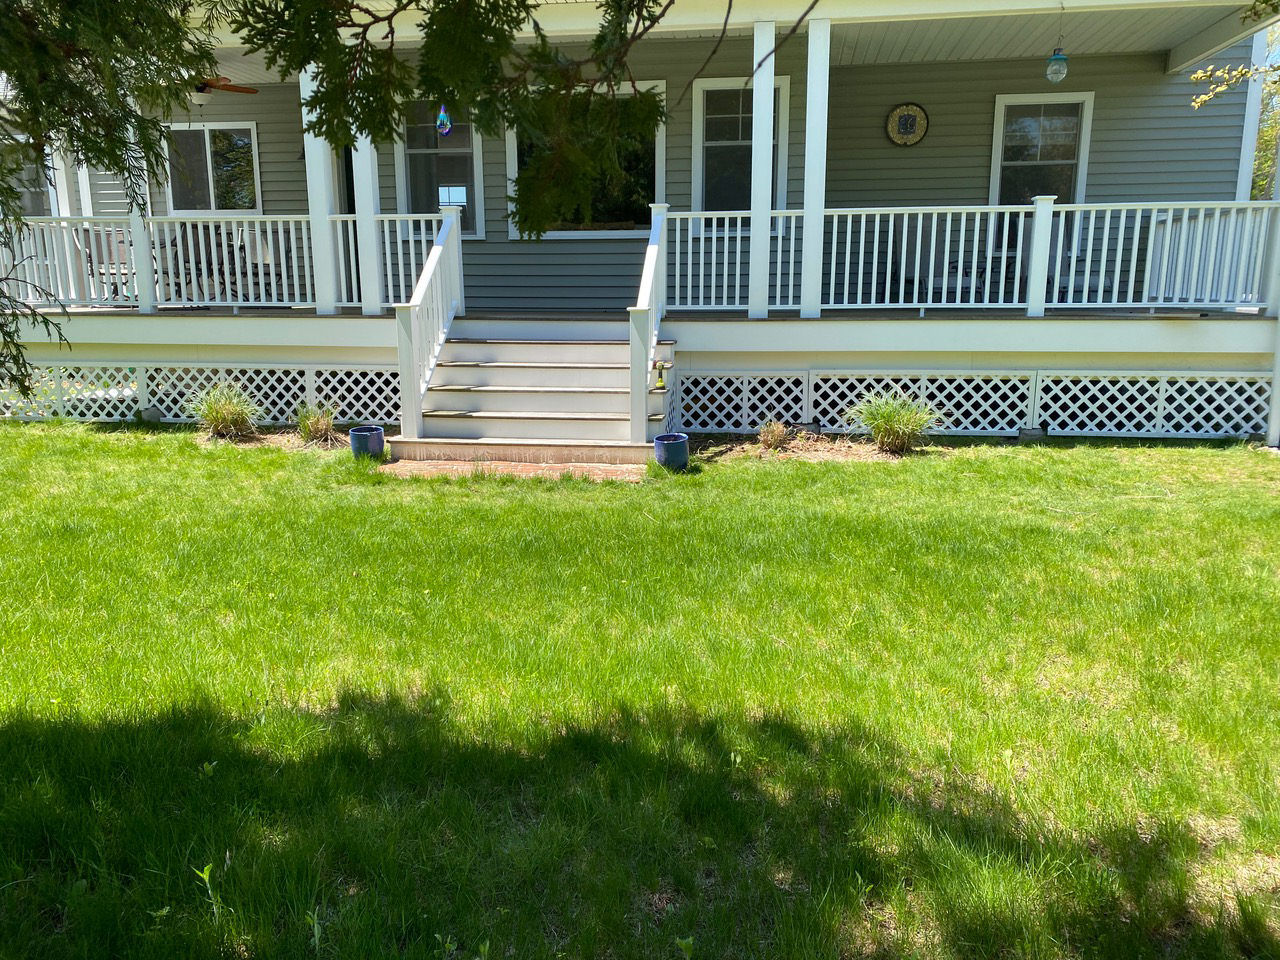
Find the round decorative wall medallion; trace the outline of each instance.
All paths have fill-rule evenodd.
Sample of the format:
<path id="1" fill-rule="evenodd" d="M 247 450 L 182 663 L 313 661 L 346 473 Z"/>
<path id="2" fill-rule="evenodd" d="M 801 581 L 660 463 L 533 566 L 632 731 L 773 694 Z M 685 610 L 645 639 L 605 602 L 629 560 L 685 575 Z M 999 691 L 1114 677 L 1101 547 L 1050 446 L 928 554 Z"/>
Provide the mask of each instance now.
<path id="1" fill-rule="evenodd" d="M 930 119 L 923 107 L 914 103 L 904 103 L 891 110 L 886 120 L 886 130 L 890 141 L 902 146 L 911 146 L 920 142 L 926 135 Z"/>

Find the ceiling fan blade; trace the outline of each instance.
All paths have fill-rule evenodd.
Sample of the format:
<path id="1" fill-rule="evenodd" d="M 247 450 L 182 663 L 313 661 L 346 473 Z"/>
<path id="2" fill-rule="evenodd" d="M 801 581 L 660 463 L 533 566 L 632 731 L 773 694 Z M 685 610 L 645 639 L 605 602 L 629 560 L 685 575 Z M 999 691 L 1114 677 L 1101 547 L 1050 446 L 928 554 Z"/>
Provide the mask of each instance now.
<path id="1" fill-rule="evenodd" d="M 212 89 L 220 90 L 226 92 L 244 94 L 256 94 L 260 91 L 256 88 L 226 83 L 213 85 Z"/>

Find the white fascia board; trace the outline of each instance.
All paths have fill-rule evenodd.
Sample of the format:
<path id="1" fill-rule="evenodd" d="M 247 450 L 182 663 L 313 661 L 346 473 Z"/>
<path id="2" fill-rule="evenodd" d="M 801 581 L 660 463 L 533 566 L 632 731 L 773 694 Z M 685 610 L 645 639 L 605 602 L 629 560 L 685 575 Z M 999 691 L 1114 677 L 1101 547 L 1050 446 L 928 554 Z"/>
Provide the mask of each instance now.
<path id="1" fill-rule="evenodd" d="M 1246 20 L 1247 6 L 1232 11 L 1206 29 L 1180 43 L 1169 51 L 1165 72 L 1169 74 L 1180 73 L 1246 38 L 1266 29 L 1280 19 L 1280 14 L 1261 20 Z"/>

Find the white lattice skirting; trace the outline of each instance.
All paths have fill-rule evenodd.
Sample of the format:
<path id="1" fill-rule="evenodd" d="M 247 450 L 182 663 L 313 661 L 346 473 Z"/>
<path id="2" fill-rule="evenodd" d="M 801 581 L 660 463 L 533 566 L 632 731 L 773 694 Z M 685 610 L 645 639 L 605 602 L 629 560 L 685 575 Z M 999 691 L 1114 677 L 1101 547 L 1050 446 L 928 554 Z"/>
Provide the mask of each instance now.
<path id="1" fill-rule="evenodd" d="M 718 372 L 682 372 L 677 378 L 677 418 L 685 432 L 753 432 L 771 418 L 787 423 L 818 423 L 826 430 L 859 432 L 859 426 L 845 423 L 845 412 L 864 395 L 876 391 L 896 391 L 925 400 L 943 415 L 940 433 L 959 435 L 1014 435 L 1022 428 L 1044 427 L 1050 435 L 1187 438 L 1242 437 L 1265 434 L 1272 386 L 1270 376 L 1246 373 L 1023 371 L 993 372 L 871 372 L 823 371 L 728 373 Z"/>
<path id="2" fill-rule="evenodd" d="M 400 414 L 398 372 L 387 367 L 332 366 L 177 365 L 173 364 L 135 365 L 85 363 L 76 365 L 38 367 L 33 396 L 25 401 L 15 393 L 0 392 L 0 416 L 29 419 L 60 417 L 81 420 L 128 420 L 141 410 L 155 408 L 164 422 L 190 422 L 188 404 L 204 389 L 219 382 L 233 382 L 242 386 L 262 409 L 262 422 L 270 424 L 292 423 L 301 404 L 323 405 L 333 409 L 338 422 L 396 423 Z"/>

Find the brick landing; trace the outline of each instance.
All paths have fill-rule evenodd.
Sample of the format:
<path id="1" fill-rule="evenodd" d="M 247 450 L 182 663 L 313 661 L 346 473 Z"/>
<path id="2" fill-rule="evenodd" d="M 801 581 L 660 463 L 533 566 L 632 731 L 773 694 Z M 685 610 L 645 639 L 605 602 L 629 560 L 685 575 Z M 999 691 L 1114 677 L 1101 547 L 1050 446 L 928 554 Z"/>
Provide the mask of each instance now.
<path id="1" fill-rule="evenodd" d="M 504 475 L 523 477 L 543 477 L 557 479 L 569 475 L 594 481 L 613 480 L 628 482 L 640 482 L 645 478 L 646 466 L 641 464 L 532 463 L 508 461 L 466 461 L 434 460 L 428 461 L 398 460 L 378 468 L 383 472 L 405 477 Z"/>

